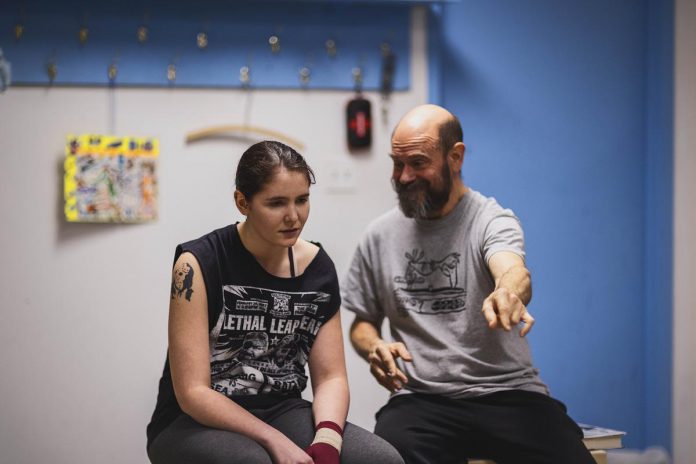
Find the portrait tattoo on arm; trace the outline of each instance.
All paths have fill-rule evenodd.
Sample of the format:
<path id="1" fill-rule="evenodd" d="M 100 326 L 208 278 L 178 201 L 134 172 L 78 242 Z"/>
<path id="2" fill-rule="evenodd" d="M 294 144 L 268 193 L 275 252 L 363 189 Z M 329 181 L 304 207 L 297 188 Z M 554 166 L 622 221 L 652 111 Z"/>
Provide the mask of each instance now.
<path id="1" fill-rule="evenodd" d="M 175 269 L 171 287 L 171 299 L 179 298 L 183 295 L 189 302 L 193 291 L 192 287 L 193 281 L 193 276 L 194 272 L 191 266 L 187 263 L 182 263 L 182 265 Z"/>

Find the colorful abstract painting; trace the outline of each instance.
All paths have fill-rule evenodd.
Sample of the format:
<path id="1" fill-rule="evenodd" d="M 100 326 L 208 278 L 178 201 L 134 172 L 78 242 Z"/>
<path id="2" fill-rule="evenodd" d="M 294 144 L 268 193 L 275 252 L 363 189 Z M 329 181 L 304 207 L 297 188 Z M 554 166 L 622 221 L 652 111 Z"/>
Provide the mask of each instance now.
<path id="1" fill-rule="evenodd" d="M 135 222 L 152 221 L 157 218 L 157 161 L 159 153 L 159 143 L 157 139 L 136 137 L 120 137 L 90 134 L 76 136 L 72 135 L 67 136 L 66 150 L 64 188 L 66 219 L 71 222 Z"/>

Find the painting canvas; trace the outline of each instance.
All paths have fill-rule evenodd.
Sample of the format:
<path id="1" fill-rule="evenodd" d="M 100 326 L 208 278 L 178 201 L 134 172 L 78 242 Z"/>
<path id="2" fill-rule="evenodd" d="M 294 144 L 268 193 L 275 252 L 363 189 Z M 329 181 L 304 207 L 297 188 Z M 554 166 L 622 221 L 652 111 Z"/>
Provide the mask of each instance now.
<path id="1" fill-rule="evenodd" d="M 135 222 L 152 221 L 157 218 L 157 161 L 159 153 L 159 143 L 157 139 L 144 137 L 118 137 L 105 135 L 86 134 L 68 136 L 66 146 L 64 189 L 65 201 L 65 218 L 71 222 Z"/>

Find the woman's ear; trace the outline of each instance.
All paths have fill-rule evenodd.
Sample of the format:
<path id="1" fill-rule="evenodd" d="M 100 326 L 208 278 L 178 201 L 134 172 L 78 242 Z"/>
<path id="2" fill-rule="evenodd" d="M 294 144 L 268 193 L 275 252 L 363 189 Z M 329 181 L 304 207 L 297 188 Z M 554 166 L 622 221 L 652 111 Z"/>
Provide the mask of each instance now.
<path id="1" fill-rule="evenodd" d="M 235 204 L 238 209 L 242 215 L 246 216 L 249 211 L 249 204 L 246 197 L 243 193 L 238 190 L 235 190 L 234 195 L 235 200 Z"/>

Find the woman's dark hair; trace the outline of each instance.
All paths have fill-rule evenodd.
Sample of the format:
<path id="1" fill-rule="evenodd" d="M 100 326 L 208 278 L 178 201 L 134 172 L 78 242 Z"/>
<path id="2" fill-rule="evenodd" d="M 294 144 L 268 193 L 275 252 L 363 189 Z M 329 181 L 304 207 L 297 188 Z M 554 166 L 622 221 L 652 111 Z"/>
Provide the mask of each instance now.
<path id="1" fill-rule="evenodd" d="M 308 165 L 302 155 L 289 146 L 276 141 L 263 141 L 253 145 L 244 152 L 238 164 L 235 179 L 236 188 L 249 200 L 266 185 L 277 170 L 282 167 L 288 170 L 303 173 L 306 177 L 309 184 L 315 184 L 315 176 L 313 171 Z"/>

